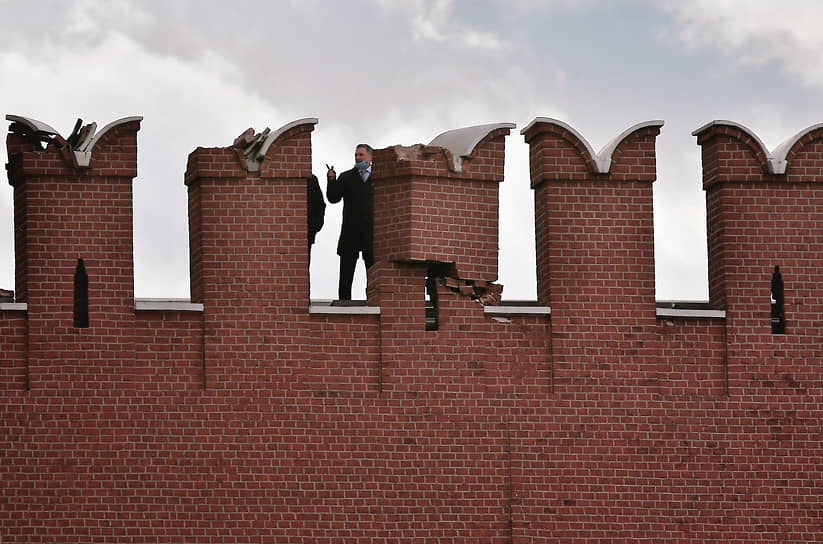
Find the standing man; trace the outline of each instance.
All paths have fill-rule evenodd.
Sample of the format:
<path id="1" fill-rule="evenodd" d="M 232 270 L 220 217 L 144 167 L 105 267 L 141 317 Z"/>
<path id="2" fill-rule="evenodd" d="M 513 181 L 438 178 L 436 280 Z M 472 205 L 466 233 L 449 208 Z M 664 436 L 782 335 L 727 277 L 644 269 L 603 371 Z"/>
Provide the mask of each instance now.
<path id="1" fill-rule="evenodd" d="M 355 151 L 355 167 L 342 173 L 338 179 L 333 167 L 329 168 L 327 174 L 327 197 L 330 203 L 344 202 L 341 232 L 337 250 L 340 260 L 338 298 L 342 300 L 351 300 L 351 287 L 358 257 L 361 253 L 367 270 L 373 263 L 373 234 L 374 186 L 371 177 L 373 148 L 366 144 L 357 144 Z"/>

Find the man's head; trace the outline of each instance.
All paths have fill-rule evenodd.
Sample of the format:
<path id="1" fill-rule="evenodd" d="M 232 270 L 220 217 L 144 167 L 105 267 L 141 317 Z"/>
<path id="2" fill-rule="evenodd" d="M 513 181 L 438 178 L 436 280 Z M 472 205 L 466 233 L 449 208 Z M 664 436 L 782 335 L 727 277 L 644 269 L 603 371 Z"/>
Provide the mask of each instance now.
<path id="1" fill-rule="evenodd" d="M 359 165 L 366 164 L 363 168 L 367 168 L 372 162 L 372 154 L 373 150 L 370 145 L 361 143 L 356 146 L 355 153 L 355 162 Z"/>

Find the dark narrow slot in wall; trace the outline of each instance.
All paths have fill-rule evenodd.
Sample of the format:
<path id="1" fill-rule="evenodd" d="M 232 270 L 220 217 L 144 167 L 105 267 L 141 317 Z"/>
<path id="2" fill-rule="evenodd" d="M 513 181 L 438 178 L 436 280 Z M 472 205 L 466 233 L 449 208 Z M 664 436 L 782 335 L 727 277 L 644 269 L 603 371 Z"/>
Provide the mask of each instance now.
<path id="1" fill-rule="evenodd" d="M 772 334 L 785 334 L 786 330 L 785 315 L 784 285 L 779 266 L 775 266 L 771 281 L 771 297 L 770 306 L 771 326 Z"/>
<path id="2" fill-rule="evenodd" d="M 74 292 L 73 315 L 73 321 L 74 327 L 81 328 L 89 328 L 88 298 L 88 278 L 83 259 L 78 259 L 74 275 Z"/>
<path id="3" fill-rule="evenodd" d="M 439 328 L 439 315 L 437 287 L 437 279 L 433 274 L 431 270 L 426 278 L 425 285 L 426 296 L 425 315 L 425 331 L 437 331 Z"/>

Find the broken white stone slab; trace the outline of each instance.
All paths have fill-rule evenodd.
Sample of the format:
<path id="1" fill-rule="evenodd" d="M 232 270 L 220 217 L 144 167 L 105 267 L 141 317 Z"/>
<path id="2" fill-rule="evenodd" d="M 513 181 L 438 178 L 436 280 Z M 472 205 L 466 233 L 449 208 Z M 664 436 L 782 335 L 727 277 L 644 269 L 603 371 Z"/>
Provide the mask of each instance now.
<path id="1" fill-rule="evenodd" d="M 263 160 L 272 144 L 283 134 L 292 128 L 302 125 L 315 125 L 319 122 L 317 118 L 302 118 L 286 124 L 272 132 L 268 127 L 262 132 L 254 137 L 244 148 L 244 154 L 247 163 L 248 171 L 253 172 L 259 171 Z"/>
<path id="2" fill-rule="evenodd" d="M 503 129 L 512 129 L 516 128 L 516 124 L 512 123 L 495 123 L 467 127 L 444 132 L 434 138 L 428 145 L 430 146 L 441 147 L 448 149 L 452 155 L 455 171 L 461 172 L 463 159 L 470 156 L 479 142 L 494 130 Z"/>

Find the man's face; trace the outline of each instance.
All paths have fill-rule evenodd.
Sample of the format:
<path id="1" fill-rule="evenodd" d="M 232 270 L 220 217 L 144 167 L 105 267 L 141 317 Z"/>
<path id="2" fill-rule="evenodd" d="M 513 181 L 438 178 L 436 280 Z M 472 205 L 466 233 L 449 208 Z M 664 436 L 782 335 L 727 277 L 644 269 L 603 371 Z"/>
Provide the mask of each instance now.
<path id="1" fill-rule="evenodd" d="M 355 151 L 355 162 L 359 162 L 364 161 L 368 163 L 372 163 L 372 155 L 365 149 L 367 148 L 357 147 Z"/>

